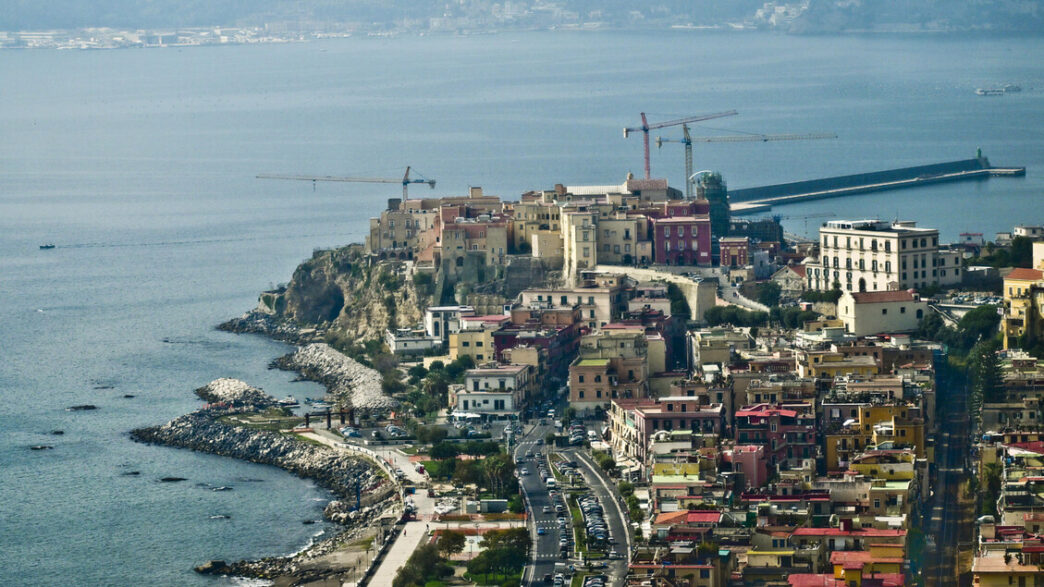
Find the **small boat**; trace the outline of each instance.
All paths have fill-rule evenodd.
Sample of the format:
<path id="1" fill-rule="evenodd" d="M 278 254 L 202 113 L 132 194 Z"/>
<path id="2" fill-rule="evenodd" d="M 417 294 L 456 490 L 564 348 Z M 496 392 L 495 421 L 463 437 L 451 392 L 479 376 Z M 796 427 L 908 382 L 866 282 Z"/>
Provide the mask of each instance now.
<path id="1" fill-rule="evenodd" d="M 47 244 L 42 244 L 38 247 L 42 250 L 47 250 L 56 248 L 56 245 L 52 243 L 45 243 Z"/>
<path id="2" fill-rule="evenodd" d="M 1015 93 L 1023 91 L 1020 85 L 1014 84 L 1006 84 L 1003 88 L 1005 93 Z"/>
<path id="3" fill-rule="evenodd" d="M 278 400 L 278 404 L 283 407 L 296 407 L 301 404 L 291 395 L 284 399 Z"/>
<path id="4" fill-rule="evenodd" d="M 976 94 L 982 96 L 994 96 L 1003 95 L 1007 92 L 1002 88 L 979 88 L 976 90 Z"/>

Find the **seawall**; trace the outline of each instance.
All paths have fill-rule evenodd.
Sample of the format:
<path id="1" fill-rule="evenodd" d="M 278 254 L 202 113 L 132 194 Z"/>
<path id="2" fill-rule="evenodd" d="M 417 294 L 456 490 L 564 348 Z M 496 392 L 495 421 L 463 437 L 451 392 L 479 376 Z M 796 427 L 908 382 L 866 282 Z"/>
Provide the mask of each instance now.
<path id="1" fill-rule="evenodd" d="M 972 159 L 849 175 L 734 190 L 729 191 L 729 200 L 734 204 L 732 212 L 739 214 L 765 210 L 767 206 L 811 200 L 904 188 L 933 183 L 987 178 L 994 175 L 1016 176 L 1025 175 L 1025 167 L 993 167 L 985 156 Z"/>

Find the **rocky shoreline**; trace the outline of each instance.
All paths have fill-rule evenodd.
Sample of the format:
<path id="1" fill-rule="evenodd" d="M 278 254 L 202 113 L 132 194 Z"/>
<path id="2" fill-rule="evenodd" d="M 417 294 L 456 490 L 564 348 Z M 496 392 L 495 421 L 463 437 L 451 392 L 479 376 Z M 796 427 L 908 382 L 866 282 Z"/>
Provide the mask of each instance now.
<path id="1" fill-rule="evenodd" d="M 194 450 L 282 468 L 300 477 L 310 479 L 334 493 L 340 500 L 329 503 L 323 515 L 332 522 L 352 526 L 336 536 L 321 541 L 292 556 L 286 557 L 270 557 L 254 561 L 243 561 L 227 564 L 223 561 L 212 561 L 196 569 L 202 573 L 241 576 L 269 579 L 284 576 L 311 580 L 339 573 L 338 569 L 315 565 L 303 571 L 301 565 L 331 552 L 372 524 L 394 501 L 387 498 L 396 491 L 390 481 L 370 462 L 325 446 L 302 441 L 276 432 L 239 426 L 224 421 L 223 417 L 261 410 L 276 404 L 275 399 L 241 381 L 230 379 L 219 379 L 197 390 L 197 395 L 212 403 L 161 426 L 135 429 L 130 434 L 135 441 Z M 357 487 L 369 505 L 352 512 L 347 502 L 355 500 Z"/>
<path id="2" fill-rule="evenodd" d="M 276 340 L 299 345 L 322 339 L 322 331 L 312 329 L 302 329 L 289 321 L 255 309 L 247 312 L 237 318 L 233 318 L 216 326 L 217 330 L 242 334 L 260 334 Z"/>
<path id="3" fill-rule="evenodd" d="M 300 348 L 294 352 L 274 360 L 270 366 L 296 372 L 303 378 L 323 384 L 331 395 L 335 396 L 338 403 L 348 408 L 371 410 L 391 409 L 398 406 L 399 402 L 385 394 L 381 385 L 381 376 L 379 372 L 358 362 L 343 354 L 324 343 L 313 343 Z"/>

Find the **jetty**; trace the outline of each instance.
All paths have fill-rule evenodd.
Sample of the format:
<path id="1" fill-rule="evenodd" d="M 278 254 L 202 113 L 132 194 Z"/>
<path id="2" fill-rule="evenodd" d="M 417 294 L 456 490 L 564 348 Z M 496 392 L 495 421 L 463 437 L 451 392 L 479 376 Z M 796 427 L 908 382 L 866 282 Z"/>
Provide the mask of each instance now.
<path id="1" fill-rule="evenodd" d="M 985 179 L 992 176 L 1025 176 L 1026 167 L 996 167 L 991 165 L 988 159 L 979 153 L 977 158 L 889 170 L 817 179 L 735 190 L 728 192 L 732 215 L 740 215 L 766 211 L 778 205 L 867 193 L 907 188 L 936 183 Z"/>

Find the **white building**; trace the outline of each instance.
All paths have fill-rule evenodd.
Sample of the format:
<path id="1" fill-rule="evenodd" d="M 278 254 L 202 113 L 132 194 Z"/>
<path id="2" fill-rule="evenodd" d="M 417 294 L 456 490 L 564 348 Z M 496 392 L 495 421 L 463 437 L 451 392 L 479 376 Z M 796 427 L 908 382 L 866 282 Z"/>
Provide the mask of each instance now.
<path id="1" fill-rule="evenodd" d="M 501 365 L 494 367 L 471 369 L 465 372 L 464 389 L 456 392 L 452 402 L 455 411 L 478 413 L 517 413 L 528 396 L 532 378 L 531 365 Z"/>
<path id="2" fill-rule="evenodd" d="M 914 222 L 906 221 L 889 222 L 873 220 L 837 220 L 826 222 L 820 229 L 820 258 L 818 262 L 808 264 L 806 277 L 809 289 L 825 291 L 839 285 L 842 290 L 852 292 L 892 291 L 941 285 L 945 286 L 961 283 L 960 255 L 956 251 L 940 250 L 938 229 L 917 228 Z"/>
<path id="3" fill-rule="evenodd" d="M 424 331 L 417 329 L 398 329 L 395 331 L 386 330 L 385 336 L 385 340 L 388 345 L 391 352 L 396 355 L 422 355 L 431 350 L 441 349 L 443 343 L 440 339 L 427 336 Z"/>
<path id="4" fill-rule="evenodd" d="M 458 332 L 461 328 L 460 321 L 461 317 L 474 315 L 474 309 L 470 306 L 434 306 L 426 308 L 424 319 L 425 330 L 428 336 L 441 340 L 443 344 L 448 343 L 450 334 Z"/>
<path id="5" fill-rule="evenodd" d="M 854 292 L 844 292 L 837 304 L 838 310 L 838 318 L 843 321 L 848 332 L 856 337 L 882 333 L 907 332 L 916 330 L 920 321 L 929 311 L 927 302 L 921 300 L 918 294 L 905 291 Z"/>

